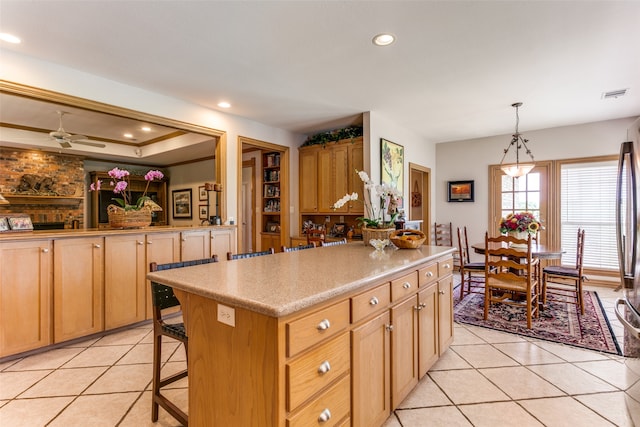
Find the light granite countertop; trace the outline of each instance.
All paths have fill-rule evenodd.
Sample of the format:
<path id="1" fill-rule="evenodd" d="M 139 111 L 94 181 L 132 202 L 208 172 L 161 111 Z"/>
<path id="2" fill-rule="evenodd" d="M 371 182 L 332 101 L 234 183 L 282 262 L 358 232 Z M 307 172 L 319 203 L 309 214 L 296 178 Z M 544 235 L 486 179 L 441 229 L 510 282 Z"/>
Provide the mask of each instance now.
<path id="1" fill-rule="evenodd" d="M 386 278 L 402 270 L 413 268 L 428 261 L 454 252 L 456 248 L 439 246 L 423 246 L 418 249 L 403 249 L 387 248 L 381 253 L 359 241 L 343 245 L 318 248 L 230 261 L 226 261 L 149 273 L 146 278 L 187 292 L 210 298 L 222 303 L 244 308 L 273 317 L 282 317 L 366 286 L 382 282 Z"/>

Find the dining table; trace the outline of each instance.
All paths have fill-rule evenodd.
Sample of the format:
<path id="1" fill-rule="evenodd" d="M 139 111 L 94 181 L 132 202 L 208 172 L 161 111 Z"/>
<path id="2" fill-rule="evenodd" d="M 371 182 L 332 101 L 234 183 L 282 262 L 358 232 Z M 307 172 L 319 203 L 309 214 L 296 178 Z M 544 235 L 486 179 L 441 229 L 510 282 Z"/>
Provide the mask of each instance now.
<path id="1" fill-rule="evenodd" d="M 551 259 L 561 259 L 562 255 L 565 251 L 561 247 L 557 247 L 552 245 L 546 245 L 540 244 L 536 242 L 531 245 L 533 258 L 544 259 L 550 260 Z M 475 243 L 471 245 L 475 253 L 481 254 L 485 255 L 485 242 L 481 242 L 479 243 Z M 522 248 L 523 255 L 526 254 L 526 248 Z M 497 245 L 502 245 L 499 243 L 491 243 Z"/>

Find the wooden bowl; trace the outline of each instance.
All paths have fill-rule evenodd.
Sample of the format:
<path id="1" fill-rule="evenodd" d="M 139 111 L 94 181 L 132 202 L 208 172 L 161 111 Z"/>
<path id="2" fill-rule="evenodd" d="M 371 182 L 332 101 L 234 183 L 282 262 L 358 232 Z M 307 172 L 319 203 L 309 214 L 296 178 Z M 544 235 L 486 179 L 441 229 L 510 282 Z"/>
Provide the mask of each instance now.
<path id="1" fill-rule="evenodd" d="M 397 247 L 403 249 L 416 249 L 422 245 L 426 239 L 426 235 L 422 231 L 411 229 L 403 229 L 392 232 L 389 238 L 392 243 Z"/>

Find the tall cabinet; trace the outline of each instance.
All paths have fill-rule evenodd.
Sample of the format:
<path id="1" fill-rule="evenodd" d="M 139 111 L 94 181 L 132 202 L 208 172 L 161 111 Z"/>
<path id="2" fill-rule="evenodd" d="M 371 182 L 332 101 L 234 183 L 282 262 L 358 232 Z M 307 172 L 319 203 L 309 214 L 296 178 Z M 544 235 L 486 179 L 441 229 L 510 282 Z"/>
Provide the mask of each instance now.
<path id="1" fill-rule="evenodd" d="M 261 246 L 262 250 L 272 247 L 278 251 L 281 246 L 281 195 L 280 164 L 281 154 L 278 152 L 263 152 L 262 157 L 262 216 Z"/>

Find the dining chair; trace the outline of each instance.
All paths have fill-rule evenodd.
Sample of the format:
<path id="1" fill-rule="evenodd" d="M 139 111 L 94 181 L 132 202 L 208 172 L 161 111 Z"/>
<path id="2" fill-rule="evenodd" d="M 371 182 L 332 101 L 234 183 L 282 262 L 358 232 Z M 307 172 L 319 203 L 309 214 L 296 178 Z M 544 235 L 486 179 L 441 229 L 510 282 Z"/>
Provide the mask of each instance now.
<path id="1" fill-rule="evenodd" d="M 272 247 L 268 249 L 263 251 L 256 252 L 240 253 L 234 254 L 231 252 L 227 252 L 227 260 L 233 260 L 249 258 L 267 255 L 274 254 L 275 252 L 274 248 Z"/>
<path id="2" fill-rule="evenodd" d="M 289 247 L 283 245 L 281 249 L 282 249 L 282 252 L 291 252 L 303 250 L 308 249 L 312 249 L 316 247 L 315 241 L 310 243 L 305 245 L 301 245 Z"/>
<path id="3" fill-rule="evenodd" d="M 539 259 L 533 258 L 531 248 L 532 236 L 528 235 L 526 240 L 507 235 L 491 237 L 485 232 L 485 286 L 484 319 L 488 319 L 490 304 L 495 303 L 501 303 L 526 308 L 527 328 L 532 329 L 532 317 L 539 317 L 540 288 L 538 278 L 536 273 Z M 523 249 L 510 247 L 514 244 L 527 244 L 526 253 Z"/>
<path id="4" fill-rule="evenodd" d="M 323 226 L 311 228 L 306 230 L 307 242 L 309 244 L 314 241 L 318 245 L 319 245 L 326 240 L 326 226 L 322 225 Z"/>
<path id="5" fill-rule="evenodd" d="M 466 292 L 467 294 L 474 293 L 484 293 L 485 269 L 485 262 L 471 262 L 469 248 L 467 233 L 467 228 L 465 225 L 462 229 L 458 226 L 457 230 L 458 246 L 458 251 L 460 255 L 460 259 L 459 268 L 461 280 L 460 285 L 460 301 L 464 298 Z"/>
<path id="6" fill-rule="evenodd" d="M 453 235 L 453 230 L 451 222 L 447 223 L 440 223 L 434 222 L 434 240 L 436 246 L 454 246 Z M 460 254 L 457 250 L 453 255 L 454 270 L 460 271 L 461 258 Z"/>
<path id="7" fill-rule="evenodd" d="M 189 372 L 185 369 L 164 378 L 161 377 L 162 354 L 162 337 L 166 336 L 181 342 L 184 346 L 187 359 L 188 359 L 188 338 L 183 322 L 167 322 L 167 318 L 176 316 L 175 312 L 167 314 L 166 310 L 180 305 L 179 301 L 175 296 L 172 287 L 151 281 L 151 292 L 153 309 L 152 316 L 154 338 L 153 361 L 152 402 L 151 418 L 153 423 L 158 420 L 159 405 L 161 406 L 177 420 L 185 426 L 188 426 L 188 415 L 161 393 L 161 388 L 187 376 Z M 219 261 L 216 254 L 209 258 L 162 264 L 151 262 L 150 267 L 151 272 L 211 263 Z"/>
<path id="8" fill-rule="evenodd" d="M 347 244 L 347 239 L 345 238 L 343 238 L 339 240 L 329 241 L 324 241 L 320 243 L 320 246 L 324 247 L 327 246 L 336 246 L 340 245 Z"/>
<path id="9" fill-rule="evenodd" d="M 583 283 L 586 279 L 583 273 L 583 262 L 585 235 L 585 230 L 579 228 L 577 233 L 576 260 L 575 266 L 570 266 L 554 265 L 543 268 L 542 275 L 542 301 L 546 305 L 548 295 L 567 297 L 573 297 L 575 300 L 566 300 L 567 303 L 579 305 L 581 314 L 584 314 Z"/>

